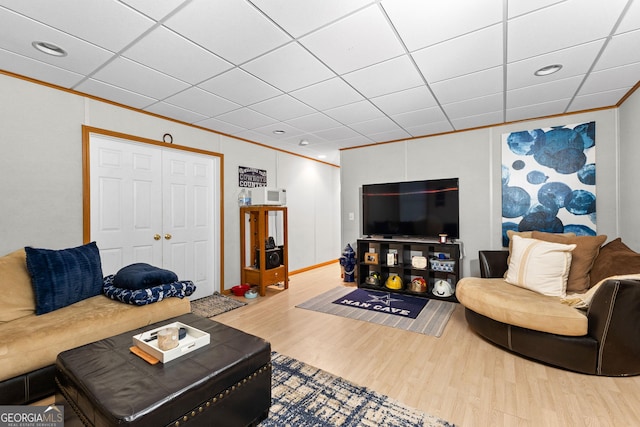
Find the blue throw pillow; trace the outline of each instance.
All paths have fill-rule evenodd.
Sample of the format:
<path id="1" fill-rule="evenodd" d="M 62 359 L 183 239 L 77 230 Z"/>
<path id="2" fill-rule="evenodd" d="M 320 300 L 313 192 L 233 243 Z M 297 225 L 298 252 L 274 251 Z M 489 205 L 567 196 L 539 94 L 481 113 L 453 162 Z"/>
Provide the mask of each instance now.
<path id="1" fill-rule="evenodd" d="M 27 268 L 31 277 L 36 301 L 36 314 L 41 315 L 72 304 L 79 301 L 101 294 L 103 281 L 100 254 L 95 241 L 85 245 L 74 248 L 60 250 L 40 249 L 25 246 Z"/>
<path id="2" fill-rule="evenodd" d="M 137 290 L 150 288 L 161 285 L 168 284 L 178 281 L 178 277 L 174 272 L 144 263 L 135 263 L 122 268 L 116 274 L 113 281 L 113 285 L 118 288 L 132 290 Z"/>

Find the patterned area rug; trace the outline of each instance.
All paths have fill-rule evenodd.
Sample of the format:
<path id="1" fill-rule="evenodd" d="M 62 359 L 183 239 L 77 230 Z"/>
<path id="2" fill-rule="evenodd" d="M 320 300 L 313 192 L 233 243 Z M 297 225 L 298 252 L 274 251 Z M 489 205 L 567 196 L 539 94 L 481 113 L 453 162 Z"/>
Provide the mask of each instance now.
<path id="1" fill-rule="evenodd" d="M 297 306 L 297 307 L 374 323 L 437 337 L 441 336 L 449 319 L 455 308 L 456 304 L 450 302 L 431 299 L 415 319 L 407 318 L 381 312 L 365 310 L 354 306 L 346 306 L 332 303 L 338 299 L 343 297 L 353 291 L 351 287 L 340 286 L 315 297 Z"/>
<path id="2" fill-rule="evenodd" d="M 192 313 L 200 316 L 209 318 L 232 310 L 248 304 L 245 302 L 239 301 L 225 296 L 216 291 L 213 295 L 191 301 L 191 307 Z"/>
<path id="3" fill-rule="evenodd" d="M 357 386 L 345 380 L 286 356 L 273 352 L 272 357 L 273 372 L 272 377 L 272 404 L 268 418 L 258 425 L 262 427 L 303 426 L 330 426 L 351 427 L 370 426 L 403 427 L 423 426 L 434 427 L 450 427 L 454 425 L 443 420 L 408 407 L 383 395 L 363 387 Z"/>

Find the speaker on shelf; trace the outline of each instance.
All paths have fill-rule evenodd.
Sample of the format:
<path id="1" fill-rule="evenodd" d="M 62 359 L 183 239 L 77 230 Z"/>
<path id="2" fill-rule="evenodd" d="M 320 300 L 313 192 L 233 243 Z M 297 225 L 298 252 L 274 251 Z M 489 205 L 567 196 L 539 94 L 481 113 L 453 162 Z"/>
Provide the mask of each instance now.
<path id="1" fill-rule="evenodd" d="M 283 247 L 279 246 L 274 248 L 268 249 L 265 250 L 265 269 L 272 269 L 278 267 L 282 264 L 283 260 Z M 260 249 L 256 249 L 256 268 L 260 268 Z"/>

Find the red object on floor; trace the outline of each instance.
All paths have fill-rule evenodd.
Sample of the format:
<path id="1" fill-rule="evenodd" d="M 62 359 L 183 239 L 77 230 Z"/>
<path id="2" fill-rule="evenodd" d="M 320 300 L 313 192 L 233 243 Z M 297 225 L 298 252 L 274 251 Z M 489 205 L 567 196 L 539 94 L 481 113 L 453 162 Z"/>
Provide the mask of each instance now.
<path id="1" fill-rule="evenodd" d="M 242 285 L 237 285 L 232 287 L 231 290 L 235 296 L 243 296 L 250 288 L 250 286 L 246 284 L 240 284 Z"/>

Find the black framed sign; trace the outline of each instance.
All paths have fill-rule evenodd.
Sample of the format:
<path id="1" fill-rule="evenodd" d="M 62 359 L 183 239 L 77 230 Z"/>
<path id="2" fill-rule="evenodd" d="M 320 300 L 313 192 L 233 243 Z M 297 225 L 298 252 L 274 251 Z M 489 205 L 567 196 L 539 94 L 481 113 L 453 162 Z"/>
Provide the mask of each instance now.
<path id="1" fill-rule="evenodd" d="M 265 170 L 254 168 L 240 166 L 238 167 L 239 183 L 239 187 L 248 188 L 262 187 L 267 186 L 267 171 Z"/>

